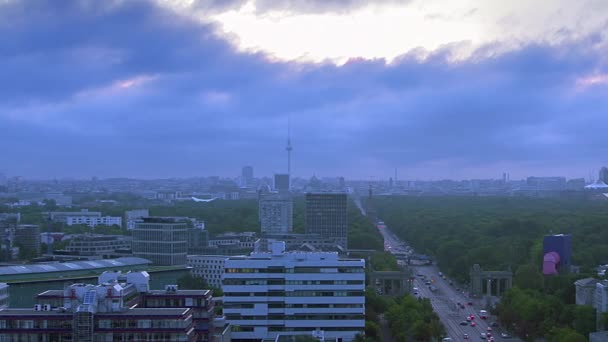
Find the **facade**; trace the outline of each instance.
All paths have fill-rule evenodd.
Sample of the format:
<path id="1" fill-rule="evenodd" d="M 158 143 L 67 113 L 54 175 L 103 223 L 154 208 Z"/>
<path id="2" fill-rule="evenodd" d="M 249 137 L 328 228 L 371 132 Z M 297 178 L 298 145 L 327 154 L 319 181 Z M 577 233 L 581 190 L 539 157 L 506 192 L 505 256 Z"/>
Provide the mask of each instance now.
<path id="1" fill-rule="evenodd" d="M 133 239 L 132 245 L 133 255 L 150 260 L 155 265 L 185 265 L 188 246 L 188 221 L 183 219 L 174 218 L 149 217 L 138 220 L 135 224 L 132 235 Z"/>
<path id="2" fill-rule="evenodd" d="M 281 241 L 285 242 L 286 250 L 291 251 L 299 250 L 304 251 L 333 251 L 342 252 L 343 250 L 340 244 L 340 239 L 332 238 L 326 238 L 318 234 L 299 234 L 291 233 L 289 234 L 265 234 L 261 236 L 255 250 L 256 252 L 271 251 L 271 246 L 273 241 Z"/>
<path id="3" fill-rule="evenodd" d="M 242 176 L 242 185 L 245 186 L 250 185 L 253 181 L 254 174 L 253 171 L 253 167 L 251 166 L 244 166 L 242 169 L 241 178 Z"/>
<path id="4" fill-rule="evenodd" d="M 69 226 L 74 225 L 86 225 L 90 227 L 94 227 L 98 225 L 105 225 L 110 226 L 115 225 L 122 226 L 122 217 L 103 216 L 95 217 L 86 215 L 82 216 L 65 216 L 65 224 Z"/>
<path id="5" fill-rule="evenodd" d="M 290 175 L 288 174 L 275 174 L 274 177 L 274 189 L 279 192 L 288 191 L 290 190 Z"/>
<path id="6" fill-rule="evenodd" d="M 261 233 L 270 233 L 275 234 L 284 233 L 288 233 L 292 231 L 293 219 L 293 202 L 291 196 L 286 192 L 281 193 L 265 193 L 260 195 L 259 204 L 259 214 L 261 229 Z"/>
<path id="7" fill-rule="evenodd" d="M 280 336 L 309 335 L 314 331 L 322 330 L 326 341 L 352 341 L 355 335 L 364 331 L 365 323 L 365 261 L 361 259 L 342 259 L 335 253 L 322 252 L 318 253 L 285 253 L 283 243 L 274 243 L 272 253 L 253 253 L 249 256 L 231 257 L 226 261 L 223 283 L 224 299 L 224 312 L 226 319 L 232 326 L 232 339 L 251 340 L 274 339 Z"/>
<path id="8" fill-rule="evenodd" d="M 593 306 L 595 302 L 595 297 L 596 285 L 600 280 L 593 278 L 587 278 L 583 279 L 579 279 L 574 283 L 576 292 L 575 297 L 575 305 L 588 305 Z"/>
<path id="9" fill-rule="evenodd" d="M 22 224 L 17 226 L 14 232 L 14 238 L 13 243 L 24 249 L 32 252 L 34 256 L 38 256 L 40 253 L 40 248 L 41 244 L 40 237 L 40 230 L 38 225 L 24 225 Z"/>
<path id="10" fill-rule="evenodd" d="M 594 308 L 596 309 L 597 319 L 596 321 L 597 325 L 597 330 L 606 330 L 607 327 L 603 326 L 603 314 L 608 313 L 608 280 L 604 280 L 596 284 L 595 299 Z"/>
<path id="11" fill-rule="evenodd" d="M 135 221 L 144 217 L 149 217 L 149 210 L 147 209 L 137 209 L 133 210 L 125 211 L 124 217 L 124 221 L 123 221 L 125 225 L 128 230 L 132 230 L 135 226 Z"/>
<path id="12" fill-rule="evenodd" d="M 48 219 L 54 222 L 66 223 L 66 218 L 70 216 L 82 216 L 97 217 L 101 217 L 101 212 L 88 211 L 88 209 L 81 209 L 80 211 L 68 212 L 49 212 L 48 215 Z"/>
<path id="13" fill-rule="evenodd" d="M 227 256 L 223 255 L 187 255 L 187 266 L 191 268 L 191 272 L 192 276 L 204 279 L 208 285 L 217 288 L 222 288 L 222 278 L 224 274 L 225 262 L 228 258 Z"/>
<path id="14" fill-rule="evenodd" d="M 543 275 L 565 274 L 570 272 L 572 251 L 572 236 L 569 234 L 558 234 L 554 235 L 548 235 L 543 238 Z"/>
<path id="15" fill-rule="evenodd" d="M 73 284 L 61 290 L 49 290 L 37 295 L 37 303 L 34 308 L 8 309 L 0 311 L 0 340 L 5 341 L 107 341 L 213 341 L 213 303 L 209 290 L 179 291 L 175 285 L 167 287 L 165 291 L 149 290 L 149 275 L 145 272 L 129 272 L 125 274 L 118 272 L 104 272 L 98 279 L 98 285 L 86 284 Z"/>
<path id="16" fill-rule="evenodd" d="M 0 310 L 7 308 L 9 305 L 9 285 L 5 283 L 0 283 Z"/>
<path id="17" fill-rule="evenodd" d="M 75 252 L 79 255 L 86 256 L 98 256 L 102 258 L 113 255 L 120 250 L 131 250 L 132 239 L 130 236 L 116 235 L 97 235 L 88 234 L 72 237 L 65 249 L 71 252 Z"/>
<path id="18" fill-rule="evenodd" d="M 346 193 L 331 193 L 306 193 L 306 234 L 318 234 L 326 238 L 337 239 L 340 243 L 342 247 L 347 248 L 348 223 L 347 202 L 347 197 Z"/>

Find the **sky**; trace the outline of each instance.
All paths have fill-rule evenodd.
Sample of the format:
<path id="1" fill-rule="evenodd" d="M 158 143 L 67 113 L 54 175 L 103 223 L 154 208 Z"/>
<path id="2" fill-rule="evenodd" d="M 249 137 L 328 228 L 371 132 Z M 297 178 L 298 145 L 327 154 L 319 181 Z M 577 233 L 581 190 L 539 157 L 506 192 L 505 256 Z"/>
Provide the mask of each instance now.
<path id="1" fill-rule="evenodd" d="M 286 143 L 289 122 L 292 145 L 292 173 L 298 177 L 343 176 L 349 179 L 385 179 L 397 173 L 399 179 L 440 179 L 499 178 L 507 171 L 513 179 L 535 176 L 595 177 L 608 156 L 608 2 L 604 0 L 402 0 L 181 0 L 35 1 L 0 0 L 0 173 L 27 178 L 96 177 L 168 178 L 212 175 L 238 176 L 243 165 L 253 165 L 256 177 L 287 172 Z"/>

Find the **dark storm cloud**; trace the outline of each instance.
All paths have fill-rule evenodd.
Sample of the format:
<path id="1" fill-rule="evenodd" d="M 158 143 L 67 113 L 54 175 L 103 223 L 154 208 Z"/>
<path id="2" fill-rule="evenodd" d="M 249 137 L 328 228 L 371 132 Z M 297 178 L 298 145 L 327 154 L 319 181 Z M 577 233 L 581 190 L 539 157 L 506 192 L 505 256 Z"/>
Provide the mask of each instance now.
<path id="1" fill-rule="evenodd" d="M 292 120 L 295 174 L 339 174 L 362 177 L 377 173 L 379 168 L 403 168 L 432 165 L 466 168 L 483 165 L 506 164 L 515 167 L 535 163 L 553 167 L 568 167 L 578 173 L 577 164 L 595 163 L 608 147 L 605 137 L 608 86 L 600 82 L 608 70 L 602 60 L 605 43 L 599 35 L 560 45 L 531 44 L 507 53 L 492 53 L 496 46 L 481 47 L 469 60 L 448 62 L 453 49 L 445 46 L 422 61 L 409 52 L 390 64 L 382 60 L 352 60 L 344 65 L 271 62 L 264 55 L 239 53 L 217 35 L 213 26 L 196 22 L 145 2 L 71 2 L 37 1 L 0 4 L 0 77 L 5 83 L 0 89 L 0 125 L 6 133 L 0 136 L 1 145 L 11 147 L 0 156 L 7 173 L 41 177 L 64 176 L 131 176 L 164 177 L 218 173 L 235 174 L 241 165 L 253 164 L 260 173 L 283 172 L 287 115 Z M 600 81 L 594 84 L 580 80 L 595 74 Z M 352 1 L 344 6 L 355 6 L 360 2 Z M 215 6 L 211 1 L 198 6 Z M 420 177 L 435 177 L 427 172 Z"/>

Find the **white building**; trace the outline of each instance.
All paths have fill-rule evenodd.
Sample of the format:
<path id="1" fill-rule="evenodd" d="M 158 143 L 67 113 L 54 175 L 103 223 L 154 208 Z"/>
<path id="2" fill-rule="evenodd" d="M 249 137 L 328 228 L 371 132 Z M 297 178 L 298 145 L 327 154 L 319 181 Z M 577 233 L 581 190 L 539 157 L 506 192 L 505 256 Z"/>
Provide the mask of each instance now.
<path id="1" fill-rule="evenodd" d="M 65 222 L 68 226 L 81 224 L 86 225 L 90 227 L 94 227 L 98 225 L 106 225 L 110 226 L 115 225 L 122 226 L 122 217 L 102 216 L 98 217 L 90 216 L 67 216 L 65 218 L 66 222 Z"/>
<path id="2" fill-rule="evenodd" d="M 606 327 L 602 326 L 603 325 L 603 321 L 602 317 L 604 313 L 608 312 L 608 280 L 604 280 L 597 283 L 596 286 L 595 299 L 595 303 L 594 307 L 596 310 L 597 316 L 596 323 L 598 330 L 606 330 Z"/>
<path id="3" fill-rule="evenodd" d="M 259 215 L 261 230 L 262 233 L 274 234 L 287 233 L 292 232 L 293 218 L 293 202 L 290 194 L 285 192 L 286 193 L 268 193 L 260 195 L 259 204 Z"/>
<path id="4" fill-rule="evenodd" d="M 125 211 L 125 215 L 124 215 L 126 227 L 129 231 L 130 230 L 134 229 L 135 225 L 135 221 L 144 217 L 149 217 L 149 210 L 147 209 L 137 209 L 133 210 Z"/>
<path id="5" fill-rule="evenodd" d="M 213 287 L 220 288 L 222 287 L 222 278 L 224 274 L 225 266 L 225 262 L 228 258 L 227 256 L 217 255 L 187 255 L 187 266 L 191 268 L 191 273 L 193 277 L 203 278 L 208 285 Z"/>
<path id="6" fill-rule="evenodd" d="M 9 305 L 9 285 L 5 283 L 0 283 L 0 310 L 8 307 Z"/>
<path id="7" fill-rule="evenodd" d="M 302 252 L 284 253 L 284 242 L 275 242 L 272 247 L 272 253 L 254 253 L 245 257 L 229 257 L 226 261 L 223 283 L 224 299 L 224 313 L 228 322 L 233 326 L 232 338 L 256 340 L 274 338 L 280 335 L 311 335 L 313 331 L 323 331 L 326 341 L 352 341 L 355 335 L 364 331 L 365 321 L 365 261 L 361 259 L 350 259 L 340 258 L 337 253 L 327 252 L 306 253 Z"/>

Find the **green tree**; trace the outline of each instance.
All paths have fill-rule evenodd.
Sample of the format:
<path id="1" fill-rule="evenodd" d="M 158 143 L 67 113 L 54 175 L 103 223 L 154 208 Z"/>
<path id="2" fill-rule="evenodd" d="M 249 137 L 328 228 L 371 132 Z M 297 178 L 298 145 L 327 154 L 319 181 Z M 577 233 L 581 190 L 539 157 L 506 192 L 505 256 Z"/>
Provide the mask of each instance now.
<path id="1" fill-rule="evenodd" d="M 193 290 L 208 289 L 208 287 L 204 279 L 197 277 L 195 277 L 188 273 L 177 279 L 177 284 L 181 290 L 182 289 Z"/>

